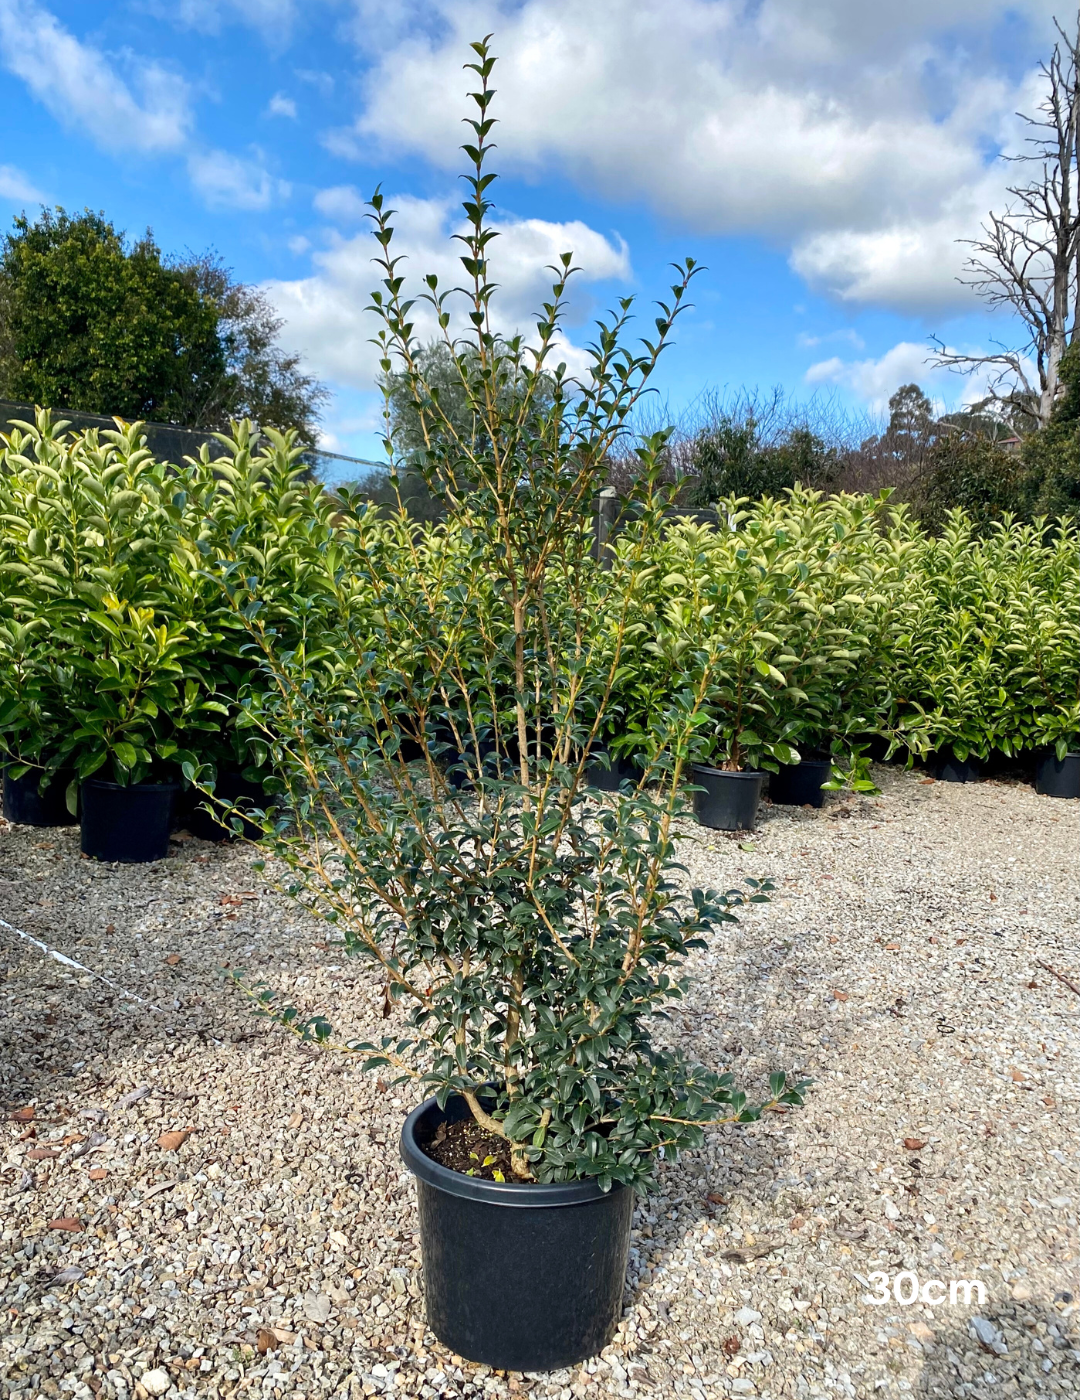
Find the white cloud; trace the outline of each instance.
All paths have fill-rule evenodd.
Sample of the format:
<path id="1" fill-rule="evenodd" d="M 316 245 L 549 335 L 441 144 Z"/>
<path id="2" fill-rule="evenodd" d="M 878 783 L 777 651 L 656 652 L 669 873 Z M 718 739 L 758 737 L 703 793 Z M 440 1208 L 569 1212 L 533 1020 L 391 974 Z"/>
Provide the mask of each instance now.
<path id="1" fill-rule="evenodd" d="M 335 85 L 333 76 L 327 72 L 321 70 L 297 69 L 295 73 L 297 79 L 315 88 L 323 97 L 327 97 L 333 93 Z"/>
<path id="2" fill-rule="evenodd" d="M 801 348 L 815 348 L 824 344 L 841 341 L 851 344 L 855 349 L 860 350 L 865 349 L 865 344 L 861 336 L 853 328 L 843 328 L 818 335 L 800 333 L 796 338 L 797 345 Z"/>
<path id="3" fill-rule="evenodd" d="M 237 18 L 262 31 L 268 39 L 287 37 L 295 16 L 294 0 L 180 0 L 179 4 L 158 4 L 153 7 L 154 12 L 204 34 L 218 34 L 228 18 Z"/>
<path id="4" fill-rule="evenodd" d="M 1015 131 L 1012 114 L 1031 92 L 995 74 L 989 38 L 996 22 L 1016 10 L 1011 0 L 907 0 L 903 6 L 868 5 L 865 0 L 592 0 L 436 0 L 420 9 L 410 3 L 390 7 L 390 17 L 375 33 L 380 50 L 366 77 L 364 105 L 353 126 L 327 134 L 331 150 L 364 159 L 371 151 L 418 151 L 443 167 L 459 161 L 460 122 L 475 75 L 461 71 L 470 38 L 495 31 L 499 168 L 535 175 L 558 170 L 606 199 L 645 200 L 659 213 L 707 233 L 751 233 L 789 247 L 794 268 L 818 287 L 844 300 L 915 310 L 939 309 L 971 297 L 954 280 L 964 257 L 954 239 L 975 232 L 986 209 L 1003 195 L 1006 172 L 989 158 Z M 1050 34 L 1051 0 L 1027 0 L 1022 15 L 1041 42 Z M 358 38 L 370 44 L 371 0 L 354 0 Z"/>
<path id="5" fill-rule="evenodd" d="M 295 235 L 289 239 L 287 245 L 290 251 L 296 256 L 300 256 L 309 251 L 312 245 L 309 239 L 303 235 Z"/>
<path id="6" fill-rule="evenodd" d="M 370 212 L 363 197 L 353 185 L 330 187 L 316 193 L 313 201 L 314 207 L 330 221 L 338 224 L 360 222 Z"/>
<path id="7" fill-rule="evenodd" d="M 78 40 L 35 0 L 0 0 L 0 55 L 6 68 L 24 81 L 36 98 L 66 127 L 84 130 L 97 145 L 113 151 L 130 150 L 148 153 L 176 150 L 185 143 L 191 119 L 186 83 L 154 62 L 120 60 Z M 125 82 L 117 69 L 132 67 L 131 85 Z"/>
<path id="8" fill-rule="evenodd" d="M 316 373 L 339 384 L 370 390 L 377 376 L 377 353 L 369 341 L 379 327 L 367 311 L 371 291 L 379 285 L 381 272 L 371 263 L 379 248 L 369 231 L 349 237 L 333 235 L 329 248 L 315 256 L 316 273 L 302 280 L 269 282 L 263 286 L 285 321 L 283 341 L 301 355 Z M 572 320 L 579 323 L 592 309 L 584 283 L 608 279 L 626 281 L 631 274 L 627 248 L 620 238 L 613 241 L 580 222 L 558 223 L 530 219 L 499 221 L 500 235 L 491 246 L 492 273 L 500 288 L 492 307 L 495 329 L 505 334 L 531 328 L 550 287 L 551 274 L 545 270 L 562 252 L 573 250 L 575 263 L 583 269 L 572 303 Z M 450 235 L 462 228 L 454 216 L 457 201 L 400 197 L 391 202 L 396 209 L 394 249 L 407 258 L 402 267 L 418 292 L 421 274 L 436 273 L 441 287 L 459 286 L 466 277 L 460 265 L 461 246 L 450 242 Z M 425 340 L 437 331 L 431 313 L 421 304 L 415 308 L 416 335 Z M 572 370 L 584 368 L 583 353 L 567 340 L 559 351 Z"/>
<path id="9" fill-rule="evenodd" d="M 47 196 L 41 192 L 23 172 L 13 165 L 0 165 L 0 199 L 23 204 L 48 204 Z"/>
<path id="10" fill-rule="evenodd" d="M 288 184 L 271 176 L 259 161 L 242 159 L 219 149 L 192 153 L 188 159 L 188 171 L 193 184 L 210 207 L 225 207 L 257 211 L 266 210 L 272 203 L 288 198 L 291 191 Z"/>
<path id="11" fill-rule="evenodd" d="M 987 372 L 978 372 L 968 377 L 934 364 L 932 351 L 928 345 L 905 341 L 897 344 L 879 357 L 853 361 L 832 357 L 810 367 L 805 376 L 806 383 L 813 386 L 834 385 L 849 390 L 876 412 L 887 410 L 889 399 L 900 385 L 915 382 L 938 402 L 940 408 L 977 401 L 987 393 Z"/>
<path id="12" fill-rule="evenodd" d="M 297 105 L 294 99 L 282 93 L 276 93 L 271 99 L 267 108 L 267 115 L 285 117 L 295 120 L 297 116 Z"/>

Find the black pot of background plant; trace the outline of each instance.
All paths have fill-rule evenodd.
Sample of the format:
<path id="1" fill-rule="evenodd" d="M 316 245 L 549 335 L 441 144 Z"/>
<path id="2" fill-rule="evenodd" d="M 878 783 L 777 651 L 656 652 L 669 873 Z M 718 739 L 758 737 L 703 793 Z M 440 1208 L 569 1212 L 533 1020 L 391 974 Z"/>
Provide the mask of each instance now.
<path id="1" fill-rule="evenodd" d="M 54 775 L 43 791 L 39 789 L 41 770 L 33 769 L 15 779 L 5 770 L 3 778 L 3 810 L 5 818 L 11 823 L 40 827 L 62 826 L 76 823 L 78 817 L 69 812 L 66 803 L 67 786 L 76 778 L 73 770 L 61 770 Z"/>
<path id="2" fill-rule="evenodd" d="M 1080 798 L 1080 751 L 1068 751 L 1060 760 L 1053 749 L 1038 756 L 1036 763 L 1036 791 L 1041 795 L 1062 798 Z"/>
<path id="3" fill-rule="evenodd" d="M 883 763 L 888 761 L 889 741 L 886 736 L 876 733 L 854 735 L 853 745 L 863 752 L 873 763 Z"/>
<path id="4" fill-rule="evenodd" d="M 959 759 L 949 748 L 934 755 L 929 762 L 928 766 L 933 776 L 940 781 L 954 783 L 964 783 L 977 781 L 981 774 L 980 764 L 973 754 L 964 759 Z"/>
<path id="5" fill-rule="evenodd" d="M 585 779 L 587 786 L 601 792 L 615 792 L 620 790 L 623 782 L 628 782 L 635 786 L 640 781 L 643 770 L 642 762 L 636 757 L 618 756 L 612 755 L 605 750 L 594 749 L 586 768 Z"/>
<path id="6" fill-rule="evenodd" d="M 765 773 L 755 770 L 744 771 L 724 770 L 701 764 L 694 764 L 691 769 L 691 780 L 697 790 L 693 798 L 694 815 L 700 825 L 721 830 L 751 830 L 755 827 Z"/>
<path id="7" fill-rule="evenodd" d="M 89 857 L 107 862 L 141 863 L 163 859 L 168 853 L 173 808 L 180 789 L 177 783 L 140 783 L 127 786 L 89 778 L 81 786 L 81 851 Z"/>
<path id="8" fill-rule="evenodd" d="M 440 1340 L 457 1354 L 502 1370 L 543 1371 L 570 1366 L 600 1352 L 610 1341 L 620 1318 L 634 1200 L 634 1190 L 616 1185 L 605 1193 L 595 1181 L 581 1180 L 550 1184 L 490 1180 L 442 1165 L 428 1153 L 439 1131 L 454 1124 L 478 1133 L 465 1100 L 453 1095 L 443 1111 L 432 1097 L 411 1113 L 401 1132 L 401 1156 L 416 1178 L 428 1324 Z M 513 1284 L 498 1282 L 509 1260 L 514 1260 Z M 464 1139 L 457 1149 L 467 1162 Z"/>
<path id="9" fill-rule="evenodd" d="M 233 839 L 236 834 L 231 823 L 232 814 L 223 812 L 212 799 L 197 789 L 190 789 L 182 798 L 184 810 L 179 814 L 181 823 L 191 835 L 199 839 L 216 842 Z M 244 777 L 239 771 L 226 769 L 220 772 L 215 783 L 215 797 L 245 809 L 264 809 L 267 804 L 265 789 L 261 783 Z M 250 819 L 242 817 L 242 836 L 249 840 L 257 840 L 263 835 L 262 828 Z"/>
<path id="10" fill-rule="evenodd" d="M 798 764 L 782 765 L 776 773 L 771 774 L 769 782 L 769 797 L 773 803 L 783 805 L 811 806 L 820 809 L 824 803 L 823 784 L 829 781 L 832 770 L 831 758 L 812 754 L 802 758 Z"/>

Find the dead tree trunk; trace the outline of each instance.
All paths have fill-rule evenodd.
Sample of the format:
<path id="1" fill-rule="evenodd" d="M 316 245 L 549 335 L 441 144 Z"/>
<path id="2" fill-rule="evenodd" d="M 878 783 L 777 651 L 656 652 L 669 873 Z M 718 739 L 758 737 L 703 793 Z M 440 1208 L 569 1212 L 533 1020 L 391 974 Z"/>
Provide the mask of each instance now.
<path id="1" fill-rule="evenodd" d="M 1070 35 L 1058 25 L 1059 40 L 1042 71 L 1046 93 L 1036 116 L 1025 118 L 1032 130 L 1028 151 L 1007 158 L 1026 168 L 1035 167 L 1031 180 L 1008 188 L 1013 203 L 1003 214 L 990 213 L 981 239 L 967 240 L 972 250 L 962 279 L 990 305 L 1010 309 L 1026 327 L 1028 340 L 1014 349 L 1003 345 L 992 354 L 973 356 L 950 351 L 936 337 L 936 363 L 967 373 L 988 369 L 990 398 L 1003 406 L 1017 427 L 1044 427 L 1049 421 L 1059 394 L 1061 358 L 1079 329 L 1078 280 L 1080 273 L 1080 199 L 1078 195 L 1078 148 L 1080 144 L 1080 13 Z"/>

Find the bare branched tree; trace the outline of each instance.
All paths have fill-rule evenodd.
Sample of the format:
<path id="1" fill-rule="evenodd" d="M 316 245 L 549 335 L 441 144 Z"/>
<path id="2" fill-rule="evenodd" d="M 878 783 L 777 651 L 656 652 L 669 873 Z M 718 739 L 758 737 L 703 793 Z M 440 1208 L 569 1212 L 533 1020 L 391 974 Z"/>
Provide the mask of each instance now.
<path id="1" fill-rule="evenodd" d="M 961 279 L 992 306 L 1010 309 L 1027 329 L 1028 340 L 1014 349 L 1000 344 L 994 353 L 976 356 L 950 352 L 936 336 L 936 363 L 967 373 L 988 369 L 990 396 L 1005 410 L 1016 427 L 1043 427 L 1048 423 L 1060 390 L 1059 366 L 1062 355 L 1077 334 L 1080 261 L 1080 196 L 1078 192 L 1078 143 L 1080 139 L 1080 11 L 1070 34 L 1055 20 L 1059 37 L 1049 61 L 1040 67 L 1046 90 L 1036 116 L 1019 114 L 1031 129 L 1026 152 L 1006 158 L 1027 169 L 1034 168 L 1031 180 L 1008 187 L 1012 205 L 1002 214 L 990 213 L 981 239 L 965 240 L 973 250 Z"/>

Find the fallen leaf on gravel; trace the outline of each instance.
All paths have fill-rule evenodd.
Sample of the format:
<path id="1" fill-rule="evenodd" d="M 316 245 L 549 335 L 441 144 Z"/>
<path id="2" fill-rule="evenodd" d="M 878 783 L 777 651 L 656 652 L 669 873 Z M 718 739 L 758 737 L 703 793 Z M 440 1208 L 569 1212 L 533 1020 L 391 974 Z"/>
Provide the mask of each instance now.
<path id="1" fill-rule="evenodd" d="M 747 1262 L 764 1256 L 781 1247 L 782 1241 L 774 1241 L 757 1244 L 739 1249 L 734 1249 L 722 1252 L 720 1256 L 723 1259 L 733 1260 L 739 1262 Z"/>
<path id="2" fill-rule="evenodd" d="M 38 1148 L 29 1150 L 26 1155 L 28 1160 L 37 1161 L 47 1161 L 56 1159 L 61 1155 L 58 1151 L 46 1148 Z"/>
<path id="3" fill-rule="evenodd" d="M 68 1284 L 80 1281 L 85 1275 L 84 1271 L 77 1266 L 69 1266 L 62 1269 L 52 1278 L 51 1283 L 54 1285 L 61 1285 Z"/>
<path id="4" fill-rule="evenodd" d="M 804 1217 L 800 1215 L 795 1215 L 789 1223 L 789 1228 L 794 1231 L 799 1230 L 806 1222 Z"/>
<path id="5" fill-rule="evenodd" d="M 98 1181 L 106 1179 L 108 1174 L 107 1170 L 103 1168 L 96 1168 L 88 1171 L 88 1178 L 93 1181 Z"/>
<path id="6" fill-rule="evenodd" d="M 32 1125 L 18 1137 L 17 1141 L 20 1142 L 36 1138 L 36 1127 Z"/>
<path id="7" fill-rule="evenodd" d="M 707 1194 L 706 1198 L 709 1203 L 717 1205 L 721 1205 L 726 1204 L 726 1199 L 720 1194 L 715 1192 L 711 1192 Z"/>
<path id="8" fill-rule="evenodd" d="M 230 895 L 224 895 L 219 898 L 219 906 L 241 906 L 243 902 L 241 898 Z"/>
<path id="9" fill-rule="evenodd" d="M 292 1345 L 296 1342 L 298 1334 L 282 1328 L 273 1328 L 272 1333 L 278 1342 L 284 1345 Z"/>
<path id="10" fill-rule="evenodd" d="M 921 1140 L 909 1137 L 904 1139 L 903 1145 L 907 1150 L 912 1152 L 919 1151 L 927 1145 L 927 1140 Z"/>
<path id="11" fill-rule="evenodd" d="M 896 943 L 885 944 L 885 951 L 899 951 L 901 946 Z"/>
<path id="12" fill-rule="evenodd" d="M 297 1129 L 303 1125 L 303 1115 L 300 1111 L 292 1115 L 288 1122 L 288 1127 L 293 1130 Z"/>
<path id="13" fill-rule="evenodd" d="M 833 989 L 832 994 L 833 998 L 841 1002 L 849 1000 L 849 994 Z"/>
<path id="14" fill-rule="evenodd" d="M 1047 1097 L 1042 1099 L 1043 1104 L 1052 1109 L 1055 1105 L 1055 1099 Z"/>
<path id="15" fill-rule="evenodd" d="M 142 1086 L 130 1092 L 120 1099 L 117 1106 L 120 1108 L 126 1108 L 132 1106 L 146 1097 L 152 1092 L 151 1086 Z"/>
<path id="16" fill-rule="evenodd" d="M 1025 1082 L 1029 1077 L 1017 1069 L 1013 1069 L 1011 1072 L 1011 1079 L 1015 1082 Z"/>
<path id="17" fill-rule="evenodd" d="M 932 778 L 928 778 L 920 781 L 922 785 L 929 785 L 933 784 L 937 781 Z"/>
<path id="18" fill-rule="evenodd" d="M 192 1134 L 192 1129 L 165 1132 L 157 1140 L 157 1145 L 167 1151 L 176 1151 L 185 1143 Z"/>
<path id="19" fill-rule="evenodd" d="M 11 1121 L 26 1123 L 32 1121 L 35 1116 L 35 1110 L 34 1106 L 28 1106 L 14 1111 L 11 1115 Z"/>
<path id="20" fill-rule="evenodd" d="M 278 1339 L 274 1332 L 266 1329 L 260 1328 L 257 1333 L 256 1340 L 256 1348 L 260 1355 L 264 1355 L 269 1351 L 273 1350 L 280 1344 Z"/>
<path id="21" fill-rule="evenodd" d="M 73 1232 L 80 1232 L 83 1228 L 83 1224 L 80 1219 L 73 1217 L 61 1217 L 49 1222 L 47 1228 L 51 1230 L 59 1230 Z"/>
<path id="22" fill-rule="evenodd" d="M 166 964 L 170 966 L 175 966 L 180 963 L 181 959 L 179 954 L 174 953 L 167 956 L 165 960 Z"/>
<path id="23" fill-rule="evenodd" d="M 723 1341 L 722 1346 L 722 1351 L 729 1356 L 733 1356 L 738 1353 L 741 1347 L 741 1341 L 739 1337 L 735 1336 L 730 1336 Z"/>
<path id="24" fill-rule="evenodd" d="M 324 1324 L 329 1320 L 332 1304 L 330 1298 L 324 1294 L 310 1293 L 304 1296 L 303 1304 L 304 1316 L 313 1323 L 320 1325 Z"/>

